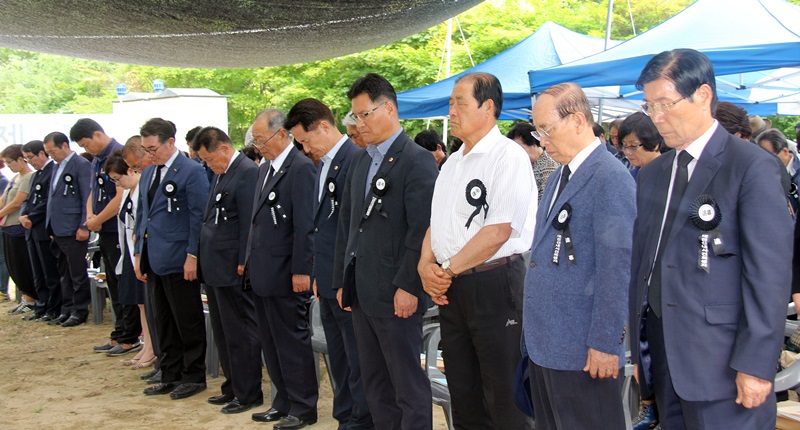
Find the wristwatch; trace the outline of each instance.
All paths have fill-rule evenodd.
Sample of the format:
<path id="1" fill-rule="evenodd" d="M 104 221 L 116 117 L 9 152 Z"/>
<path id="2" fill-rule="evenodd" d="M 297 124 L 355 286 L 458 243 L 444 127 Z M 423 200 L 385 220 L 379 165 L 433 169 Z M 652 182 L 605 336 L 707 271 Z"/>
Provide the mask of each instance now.
<path id="1" fill-rule="evenodd" d="M 450 268 L 451 264 L 450 259 L 446 259 L 441 265 L 441 267 L 451 278 L 455 278 L 457 276 Z"/>

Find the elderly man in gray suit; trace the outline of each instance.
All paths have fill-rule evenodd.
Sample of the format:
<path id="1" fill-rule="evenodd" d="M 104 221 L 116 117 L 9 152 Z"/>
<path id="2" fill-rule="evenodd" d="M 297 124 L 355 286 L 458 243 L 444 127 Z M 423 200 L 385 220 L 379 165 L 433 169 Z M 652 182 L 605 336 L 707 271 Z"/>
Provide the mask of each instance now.
<path id="1" fill-rule="evenodd" d="M 207 294 L 212 328 L 224 373 L 226 378 L 221 387 L 222 394 L 208 399 L 210 404 L 225 405 L 220 412 L 228 414 L 245 412 L 253 407 L 262 405 L 260 343 L 258 338 L 254 304 L 251 290 L 244 290 L 242 280 L 250 225 L 249 218 L 252 212 L 258 169 L 254 162 L 235 149 L 226 133 L 216 127 L 207 127 L 199 131 L 192 142 L 193 149 L 214 173 L 211 192 L 205 210 L 199 245 L 198 274 Z"/>
<path id="2" fill-rule="evenodd" d="M 624 357 L 623 337 L 627 314 L 627 286 L 629 282 L 633 223 L 636 215 L 634 182 L 627 169 L 608 152 L 592 131 L 592 116 L 586 96 L 578 85 L 568 83 L 554 86 L 544 91 L 534 106 L 535 133 L 550 156 L 563 167 L 548 180 L 537 216 L 531 258 L 525 281 L 523 324 L 524 339 L 530 358 L 531 391 L 537 430 L 622 429 L 625 425 L 621 395 L 621 380 L 618 376 Z"/>

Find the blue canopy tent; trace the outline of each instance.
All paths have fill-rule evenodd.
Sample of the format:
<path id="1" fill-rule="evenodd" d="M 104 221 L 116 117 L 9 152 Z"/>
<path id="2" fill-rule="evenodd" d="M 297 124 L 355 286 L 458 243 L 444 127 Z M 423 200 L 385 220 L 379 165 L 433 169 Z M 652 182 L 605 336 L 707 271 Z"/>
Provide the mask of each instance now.
<path id="1" fill-rule="evenodd" d="M 448 115 L 448 101 L 456 80 L 464 74 L 476 72 L 490 73 L 498 77 L 503 88 L 504 103 L 501 119 L 511 119 L 528 118 L 531 104 L 529 85 L 526 75 L 527 70 L 551 67 L 579 59 L 604 50 L 604 40 L 577 33 L 548 21 L 531 35 L 510 48 L 482 63 L 449 78 L 426 86 L 403 92 L 398 94 L 399 115 L 401 119 L 429 118 L 442 118 Z M 619 41 L 610 41 L 608 46 L 615 46 Z"/>
<path id="2" fill-rule="evenodd" d="M 703 52 L 712 60 L 717 76 L 717 87 L 720 100 L 733 102 L 745 108 L 752 114 L 800 114 L 800 69 L 792 69 L 800 65 L 800 8 L 781 0 L 699 0 L 683 11 L 661 24 L 640 35 L 598 54 L 567 64 L 546 69 L 532 69 L 528 74 L 531 95 L 535 95 L 555 84 L 569 81 L 577 83 L 597 98 L 606 99 L 606 104 L 629 99 L 641 100 L 642 94 L 633 86 L 641 71 L 652 56 L 663 51 L 679 48 L 691 48 Z"/>

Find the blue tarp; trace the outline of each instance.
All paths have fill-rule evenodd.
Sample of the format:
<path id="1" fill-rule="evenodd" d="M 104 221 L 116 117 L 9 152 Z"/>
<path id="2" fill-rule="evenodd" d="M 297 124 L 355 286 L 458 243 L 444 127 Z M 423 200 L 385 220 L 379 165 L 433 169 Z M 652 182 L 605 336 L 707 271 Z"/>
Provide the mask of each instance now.
<path id="1" fill-rule="evenodd" d="M 504 99 L 502 119 L 515 119 L 521 116 L 510 111 L 518 109 L 530 109 L 531 105 L 529 84 L 526 74 L 528 70 L 551 67 L 579 59 L 604 50 L 604 40 L 577 33 L 551 22 L 546 22 L 530 36 L 508 49 L 486 61 L 452 77 L 435 83 L 398 94 L 399 115 L 401 119 L 445 117 L 448 113 L 448 101 L 456 80 L 464 74 L 476 72 L 490 73 L 498 77 L 503 88 Z M 613 46 L 620 42 L 610 41 L 609 46 Z"/>
<path id="2" fill-rule="evenodd" d="M 691 48 L 702 52 L 710 58 L 715 69 L 720 100 L 733 102 L 742 106 L 752 114 L 793 113 L 781 109 L 781 104 L 792 108 L 800 106 L 800 81 L 797 69 L 785 69 L 800 66 L 800 7 L 781 0 L 699 0 L 686 9 L 663 23 L 613 48 L 571 63 L 546 69 L 532 69 L 528 72 L 530 93 L 536 94 L 555 84 L 568 81 L 577 83 L 585 88 L 600 87 L 610 88 L 605 97 L 611 99 L 641 99 L 641 94 L 633 86 L 648 60 L 660 52 L 680 48 Z"/>

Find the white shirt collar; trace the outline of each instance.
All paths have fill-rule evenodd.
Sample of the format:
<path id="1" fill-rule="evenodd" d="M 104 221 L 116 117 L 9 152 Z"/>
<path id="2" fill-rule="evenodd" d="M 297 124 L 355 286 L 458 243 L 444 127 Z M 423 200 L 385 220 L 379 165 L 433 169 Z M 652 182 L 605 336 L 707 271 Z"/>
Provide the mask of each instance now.
<path id="1" fill-rule="evenodd" d="M 178 156 L 180 152 L 176 147 L 175 150 L 171 157 L 165 162 L 164 167 L 168 170 Z"/>
<path id="2" fill-rule="evenodd" d="M 693 157 L 693 160 L 698 160 L 709 141 L 712 136 L 716 130 L 719 123 L 716 119 L 712 122 L 712 126 L 684 149 Z M 676 151 L 675 161 L 677 160 L 679 151 Z"/>
<path id="3" fill-rule="evenodd" d="M 231 166 L 238 156 L 239 154 L 239 150 L 238 152 L 235 148 L 232 156 L 224 173 L 227 173 Z"/>
<path id="4" fill-rule="evenodd" d="M 293 143 L 289 143 L 285 149 L 277 156 L 275 160 L 272 161 L 271 165 L 275 173 L 277 173 L 288 156 L 289 153 L 293 147 Z"/>
<path id="5" fill-rule="evenodd" d="M 595 150 L 602 144 L 598 137 L 596 138 L 577 154 L 573 158 L 568 164 L 570 171 L 570 177 L 574 174 L 583 162 L 588 158 L 591 153 Z"/>
<path id="6" fill-rule="evenodd" d="M 469 156 L 470 154 L 487 153 L 492 149 L 493 142 L 497 142 L 498 136 L 503 136 L 496 124 L 488 133 L 475 144 L 468 154 L 463 155 L 465 145 L 462 145 L 458 152 L 464 156 Z"/>
<path id="7" fill-rule="evenodd" d="M 327 165 L 330 164 L 335 157 L 339 150 L 343 145 L 346 140 L 348 139 L 348 135 L 343 135 L 331 149 L 322 157 L 322 161 Z"/>

